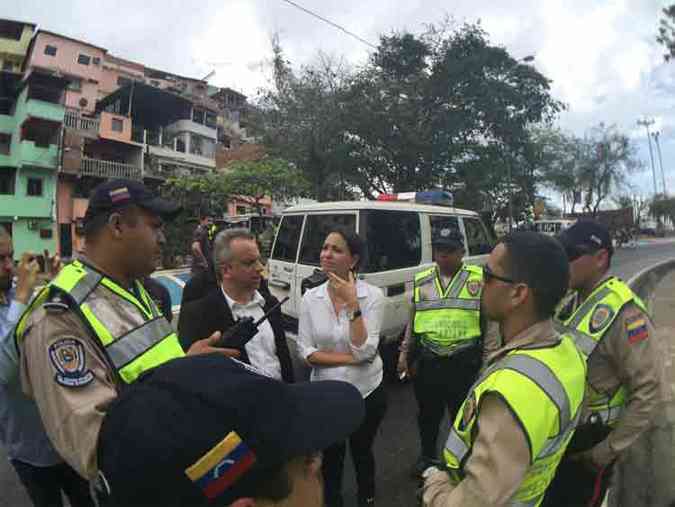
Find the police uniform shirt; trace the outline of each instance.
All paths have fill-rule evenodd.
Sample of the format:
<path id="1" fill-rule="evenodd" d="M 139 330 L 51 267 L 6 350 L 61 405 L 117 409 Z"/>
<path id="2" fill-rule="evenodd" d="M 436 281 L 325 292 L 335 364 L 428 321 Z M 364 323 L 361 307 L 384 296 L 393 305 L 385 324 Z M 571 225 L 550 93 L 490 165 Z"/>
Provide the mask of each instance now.
<path id="1" fill-rule="evenodd" d="M 35 308 L 28 320 L 26 333 L 20 345 L 21 353 L 21 380 L 24 393 L 36 401 L 47 433 L 54 447 L 67 463 L 86 479 L 94 479 L 97 469 L 96 453 L 98 434 L 108 406 L 117 397 L 114 373 L 109 366 L 95 338 L 80 318 L 64 304 L 49 305 Z M 109 318 L 105 320 L 107 325 L 114 326 L 122 312 L 119 298 L 100 285 L 91 295 L 101 299 L 102 306 L 109 308 Z"/>
<path id="2" fill-rule="evenodd" d="M 665 369 L 663 359 L 665 353 L 656 335 L 652 322 L 638 306 L 631 302 L 624 306 L 588 359 L 588 382 L 597 392 L 614 393 L 623 384 L 626 388 L 626 400 L 617 425 L 604 441 L 596 445 L 592 450 L 592 460 L 597 465 L 607 465 L 616 459 L 620 453 L 632 445 L 650 425 L 656 408 L 666 397 Z M 590 415 L 586 407 L 582 413 L 582 421 L 587 420 Z"/>
<path id="3" fill-rule="evenodd" d="M 447 473 L 439 472 L 425 486 L 424 505 L 431 507 L 485 507 L 506 504 L 518 489 L 530 466 L 530 452 L 525 433 L 508 408 L 498 395 L 485 394 L 478 409 L 477 431 L 471 451 L 464 467 L 465 478 L 458 484 L 452 484 Z M 551 321 L 547 320 L 537 323 L 514 337 L 508 344 L 488 356 L 488 365 L 512 350 L 534 344 L 542 346 L 553 345 L 558 342 L 558 335 L 555 331 Z"/>

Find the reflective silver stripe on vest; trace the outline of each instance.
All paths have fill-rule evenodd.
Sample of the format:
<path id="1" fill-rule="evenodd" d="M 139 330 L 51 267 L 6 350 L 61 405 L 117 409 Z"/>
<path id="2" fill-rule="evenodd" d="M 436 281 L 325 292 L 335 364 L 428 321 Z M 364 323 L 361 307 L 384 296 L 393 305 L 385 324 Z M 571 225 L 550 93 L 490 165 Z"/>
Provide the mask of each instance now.
<path id="1" fill-rule="evenodd" d="M 453 426 L 450 431 L 446 442 L 445 447 L 460 463 L 465 457 L 469 450 L 469 448 L 460 437 Z"/>
<path id="2" fill-rule="evenodd" d="M 565 442 L 568 437 L 577 427 L 580 419 L 582 410 L 581 411 L 581 406 L 577 409 L 577 413 L 574 418 L 567 427 L 562 430 L 559 435 L 549 440 L 540 452 L 537 458 L 542 459 L 547 457 L 557 452 Z"/>
<path id="3" fill-rule="evenodd" d="M 541 388 L 549 397 L 558 408 L 559 416 L 559 427 L 562 431 L 569 424 L 571 417 L 570 403 L 564 388 L 558 379 L 547 365 L 534 357 L 516 354 L 508 356 L 499 362 L 499 370 L 506 369 L 511 369 L 516 371 L 529 378 Z"/>
<path id="4" fill-rule="evenodd" d="M 174 332 L 170 323 L 163 318 L 159 318 L 148 322 L 120 338 L 106 347 L 106 352 L 116 368 L 120 369 L 124 366 L 129 363 L 169 335 Z"/>
<path id="5" fill-rule="evenodd" d="M 565 330 L 565 333 L 571 335 L 578 349 L 588 358 L 592 353 L 597 346 L 599 342 L 595 340 L 590 336 L 582 332 L 577 329 L 570 328 Z"/>
<path id="6" fill-rule="evenodd" d="M 447 298 L 458 298 L 464 285 L 471 274 L 467 270 L 462 270 L 455 278 L 451 285 L 450 291 L 448 293 Z"/>
<path id="7" fill-rule="evenodd" d="M 605 287 L 592 296 L 581 305 L 573 315 L 572 319 L 565 324 L 571 328 L 577 328 L 581 322 L 589 312 L 593 310 L 597 304 L 601 302 L 604 298 L 612 292 L 608 287 Z"/>
<path id="8" fill-rule="evenodd" d="M 445 298 L 447 299 L 443 299 L 428 301 L 422 301 L 415 304 L 415 310 L 417 311 L 437 309 L 452 309 L 475 310 L 480 310 L 480 301 L 475 299 Z"/>
<path id="9" fill-rule="evenodd" d="M 429 282 L 433 282 L 433 281 L 435 277 L 435 272 L 432 271 L 431 273 L 426 275 L 418 280 L 415 280 L 415 285 L 419 287 Z"/>
<path id="10" fill-rule="evenodd" d="M 452 356 L 458 352 L 468 348 L 473 347 L 478 344 L 478 337 L 473 338 L 469 338 L 460 342 L 455 342 L 449 346 L 441 346 L 433 342 L 428 342 L 424 340 L 420 342 L 422 346 L 430 352 L 437 356 L 446 357 Z"/>
<path id="11" fill-rule="evenodd" d="M 77 305 L 80 305 L 85 299 L 96 287 L 103 277 L 102 275 L 91 270 L 84 268 L 85 274 L 69 292 L 69 294 L 74 300 Z"/>
<path id="12" fill-rule="evenodd" d="M 419 296 L 421 300 L 435 300 L 440 299 L 440 295 L 437 290 L 436 283 L 434 283 L 434 277 L 429 278 L 425 278 L 423 283 L 418 284 L 417 288 L 419 292 Z"/>

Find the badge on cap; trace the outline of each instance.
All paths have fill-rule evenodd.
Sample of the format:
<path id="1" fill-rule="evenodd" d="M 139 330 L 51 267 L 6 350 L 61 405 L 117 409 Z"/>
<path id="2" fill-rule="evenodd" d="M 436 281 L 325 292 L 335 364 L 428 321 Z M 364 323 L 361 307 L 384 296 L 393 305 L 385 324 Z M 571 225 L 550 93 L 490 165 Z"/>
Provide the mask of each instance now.
<path id="1" fill-rule="evenodd" d="M 49 358 L 51 363 L 56 370 L 55 380 L 57 383 L 66 387 L 83 387 L 89 384 L 93 381 L 94 377 L 93 373 L 86 367 L 84 346 L 81 341 L 73 338 L 65 338 L 56 342 L 49 347 L 48 352 Z"/>
<path id="2" fill-rule="evenodd" d="M 606 327 L 612 319 L 614 315 L 614 311 L 609 305 L 599 304 L 595 309 L 592 315 L 590 320 L 589 327 L 590 332 L 594 334 L 600 331 Z"/>
<path id="3" fill-rule="evenodd" d="M 481 291 L 483 285 L 481 281 L 476 280 L 472 280 L 467 283 L 467 289 L 470 295 L 474 297 L 479 295 Z"/>
<path id="4" fill-rule="evenodd" d="M 200 487 L 206 497 L 211 500 L 219 496 L 244 475 L 254 464 L 257 457 L 236 432 L 231 431 L 228 435 L 205 454 L 195 463 L 185 470 L 186 474 L 193 483 Z"/>
<path id="5" fill-rule="evenodd" d="M 132 198 L 127 187 L 123 187 L 110 191 L 109 193 L 112 203 L 117 203 L 121 201 L 126 200 Z"/>
<path id="6" fill-rule="evenodd" d="M 443 228 L 442 230 L 441 228 L 439 235 L 443 238 L 449 238 L 451 234 L 451 230 L 448 228 Z"/>

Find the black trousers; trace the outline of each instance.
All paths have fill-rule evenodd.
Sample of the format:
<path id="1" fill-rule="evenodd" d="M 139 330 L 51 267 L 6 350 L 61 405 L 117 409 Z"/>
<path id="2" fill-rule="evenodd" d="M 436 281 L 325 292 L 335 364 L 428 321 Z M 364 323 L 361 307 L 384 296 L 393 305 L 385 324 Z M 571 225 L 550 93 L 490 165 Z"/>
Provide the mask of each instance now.
<path id="1" fill-rule="evenodd" d="M 570 460 L 564 457 L 557 470 L 556 475 L 546 492 L 542 507 L 600 507 L 604 498 L 610 482 L 613 464 L 595 471 L 579 462 Z"/>
<path id="2" fill-rule="evenodd" d="M 421 445 L 421 456 L 425 459 L 437 459 L 437 441 L 440 423 L 446 409 L 451 423 L 475 380 L 480 369 L 482 358 L 482 350 L 480 346 L 475 346 L 448 357 L 434 356 L 424 354 L 418 359 L 416 375 L 413 379 L 414 391 L 418 406 L 418 427 Z"/>
<path id="3" fill-rule="evenodd" d="M 45 467 L 38 467 L 16 460 L 10 460 L 35 507 L 63 507 L 62 492 L 66 495 L 72 507 L 94 507 L 94 503 L 91 497 L 88 482 L 77 474 L 69 465 L 63 464 Z"/>
<path id="4" fill-rule="evenodd" d="M 348 439 L 352 459 L 355 470 L 359 500 L 375 497 L 375 460 L 372 448 L 376 434 L 385 414 L 387 405 L 386 391 L 381 383 L 365 400 L 365 418 L 360 426 Z M 324 450 L 323 457 L 324 494 L 327 507 L 337 507 L 342 505 L 342 480 L 346 448 L 346 442 L 343 441 Z"/>

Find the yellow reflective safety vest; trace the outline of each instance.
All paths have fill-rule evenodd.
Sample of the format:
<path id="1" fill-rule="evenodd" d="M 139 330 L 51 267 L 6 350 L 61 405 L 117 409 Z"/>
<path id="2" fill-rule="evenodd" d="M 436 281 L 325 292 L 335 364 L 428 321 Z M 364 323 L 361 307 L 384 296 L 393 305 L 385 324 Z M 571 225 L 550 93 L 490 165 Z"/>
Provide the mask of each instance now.
<path id="1" fill-rule="evenodd" d="M 508 506 L 539 506 L 577 425 L 584 395 L 586 368 L 585 361 L 570 336 L 562 335 L 558 343 L 548 347 L 514 349 L 487 368 L 472 388 L 469 395 L 458 412 L 444 449 L 444 458 L 453 481 L 459 483 L 464 477 L 464 466 L 471 453 L 473 442 L 477 432 L 475 427 L 482 396 L 488 393 L 497 394 L 509 407 L 512 414 L 519 422 L 529 441 L 531 465 Z"/>
<path id="2" fill-rule="evenodd" d="M 24 338 L 29 317 L 33 311 L 55 295 L 60 294 L 70 308 L 74 310 L 86 324 L 98 341 L 109 363 L 116 371 L 119 378 L 125 383 L 131 383 L 137 379 L 140 374 L 171 359 L 185 356 L 184 352 L 171 325 L 163 316 L 150 296 L 139 281 L 134 282 L 138 297 L 117 284 L 109 278 L 82 262 L 74 261 L 64 267 L 53 281 L 44 288 L 32 302 L 20 318 L 15 331 L 16 342 L 20 343 Z M 119 305 L 112 309 L 109 298 L 102 298 L 94 291 L 101 286 L 115 294 L 119 299 Z"/>
<path id="3" fill-rule="evenodd" d="M 215 239 L 216 231 L 217 231 L 217 227 L 214 223 L 212 225 L 208 227 L 207 234 L 208 239 L 211 243 Z"/>
<path id="4" fill-rule="evenodd" d="M 591 355 L 624 306 L 632 301 L 647 314 L 646 307 L 640 298 L 622 281 L 615 277 L 611 277 L 596 288 L 582 304 L 568 317 L 561 319 L 560 314 L 563 308 L 559 309 L 556 318 L 559 329 L 571 335 L 579 349 L 586 359 Z M 623 385 L 613 393 L 596 391 L 590 384 L 586 387 L 588 391 L 587 410 L 590 418 L 597 418 L 605 424 L 613 427 L 618 420 L 625 404 L 626 390 Z"/>
<path id="5" fill-rule="evenodd" d="M 480 300 L 483 283 L 483 272 L 481 266 L 463 265 L 444 291 L 438 270 L 435 266 L 416 275 L 414 283 L 414 303 L 415 313 L 413 331 L 425 348 L 439 355 L 449 355 L 465 348 L 476 344 L 481 335 L 480 320 Z"/>

